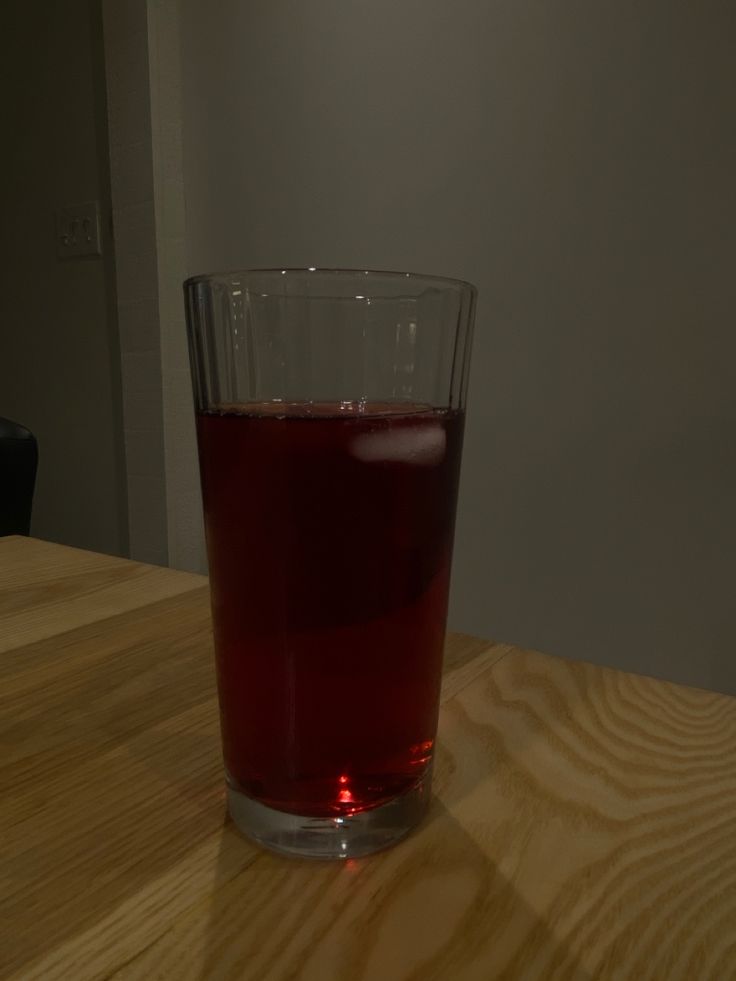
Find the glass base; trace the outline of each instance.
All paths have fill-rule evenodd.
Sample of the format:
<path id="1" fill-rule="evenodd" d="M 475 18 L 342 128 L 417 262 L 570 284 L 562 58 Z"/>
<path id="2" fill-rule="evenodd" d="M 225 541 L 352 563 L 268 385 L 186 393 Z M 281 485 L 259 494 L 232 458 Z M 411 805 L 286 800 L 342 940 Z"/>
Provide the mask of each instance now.
<path id="1" fill-rule="evenodd" d="M 348 859 L 366 855 L 393 845 L 409 833 L 420 821 L 428 808 L 431 786 L 431 766 L 409 791 L 381 806 L 353 814 L 326 818 L 305 817 L 273 809 L 232 788 L 228 788 L 228 805 L 230 814 L 238 829 L 264 847 L 283 854 L 318 859 Z"/>

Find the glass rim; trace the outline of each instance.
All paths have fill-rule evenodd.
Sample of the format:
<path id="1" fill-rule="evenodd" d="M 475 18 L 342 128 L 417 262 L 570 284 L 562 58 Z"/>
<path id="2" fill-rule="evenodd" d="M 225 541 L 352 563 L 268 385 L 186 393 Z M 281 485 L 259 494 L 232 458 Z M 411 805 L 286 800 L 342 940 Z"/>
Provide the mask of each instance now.
<path id="1" fill-rule="evenodd" d="M 186 278 L 182 286 L 185 290 L 204 284 L 221 284 L 232 281 L 233 277 L 264 276 L 277 276 L 293 274 L 309 274 L 313 273 L 334 276 L 344 280 L 350 277 L 364 276 L 399 281 L 409 281 L 415 284 L 426 282 L 428 287 L 441 287 L 459 293 L 470 293 L 473 298 L 477 296 L 477 287 L 469 281 L 457 278 L 406 271 L 335 267 L 293 267 L 253 267 L 198 274 Z M 399 298 L 398 293 L 396 297 L 383 297 L 380 299 L 390 299 Z"/>

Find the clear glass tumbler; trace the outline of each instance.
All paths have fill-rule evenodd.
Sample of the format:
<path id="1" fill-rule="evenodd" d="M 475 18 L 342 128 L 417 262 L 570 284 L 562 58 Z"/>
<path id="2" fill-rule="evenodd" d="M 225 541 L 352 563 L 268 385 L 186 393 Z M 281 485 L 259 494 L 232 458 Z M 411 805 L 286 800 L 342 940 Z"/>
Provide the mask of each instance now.
<path id="1" fill-rule="evenodd" d="M 377 850 L 403 837 L 420 819 L 428 803 L 436 728 L 475 295 L 474 287 L 462 281 L 411 274 L 364 271 L 275 269 L 200 276 L 187 281 L 185 289 L 210 577 L 223 747 L 231 816 L 242 831 L 270 848 L 298 855 L 347 858 Z"/>

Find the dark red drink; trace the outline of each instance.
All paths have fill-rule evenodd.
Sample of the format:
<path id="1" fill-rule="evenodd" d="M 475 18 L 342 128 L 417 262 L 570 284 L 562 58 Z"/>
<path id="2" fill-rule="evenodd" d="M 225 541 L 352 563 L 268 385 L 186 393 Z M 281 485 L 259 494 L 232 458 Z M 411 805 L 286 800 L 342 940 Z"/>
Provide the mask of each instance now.
<path id="1" fill-rule="evenodd" d="M 273 808 L 307 816 L 348 814 L 382 804 L 414 786 L 429 765 L 435 735 L 463 425 L 463 412 L 404 405 L 304 404 L 266 403 L 228 406 L 198 416 L 198 435 L 210 569 L 225 762 L 231 786 Z"/>

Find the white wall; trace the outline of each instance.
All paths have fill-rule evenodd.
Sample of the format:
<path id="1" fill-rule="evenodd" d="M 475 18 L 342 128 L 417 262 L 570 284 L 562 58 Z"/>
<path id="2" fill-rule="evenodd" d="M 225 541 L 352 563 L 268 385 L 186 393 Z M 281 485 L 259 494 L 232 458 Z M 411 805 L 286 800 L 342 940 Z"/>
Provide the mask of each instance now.
<path id="1" fill-rule="evenodd" d="M 182 295 L 184 272 L 184 212 L 181 133 L 181 78 L 178 0 L 103 0 L 113 202 L 115 224 L 117 293 L 120 335 L 131 558 L 193 571 L 205 571 L 201 508 Z"/>
<path id="2" fill-rule="evenodd" d="M 130 556 L 139 561 L 165 565 L 168 561 L 167 492 L 164 441 L 158 266 L 149 59 L 148 0 L 102 0 L 109 118 L 109 138 L 116 259 L 115 265 L 120 343 Z"/>
<path id="3" fill-rule="evenodd" d="M 45 539 L 122 555 L 128 550 L 120 392 L 120 367 L 115 309 L 102 33 L 98 0 L 70 0 L 63 4 L 36 5 L 13 0 L 3 7 L 0 107 L 3 142 L 0 164 L 3 205 L 0 234 L 0 413 L 28 426 L 38 438 L 40 459 L 31 533 Z M 93 200 L 101 202 L 104 257 L 59 261 L 56 252 L 55 212 L 60 208 Z"/>
<path id="4" fill-rule="evenodd" d="M 736 72 L 732 43 L 732 6 L 726 2 L 580 2 L 447 0 L 268 2 L 220 1 L 216 12 L 193 0 L 183 0 L 185 177 L 189 273 L 246 265 L 308 264 L 410 269 L 470 278 L 481 288 L 456 554 L 452 625 L 479 634 L 712 687 L 736 690 L 732 659 L 736 481 L 733 312 L 736 307 L 736 131 L 731 123 Z"/>
<path id="5" fill-rule="evenodd" d="M 182 284 L 186 273 L 186 260 L 182 130 L 182 81 L 180 19 L 180 0 L 147 0 L 148 11 L 154 192 L 157 237 L 160 344 L 163 382 L 163 416 L 167 498 L 168 552 L 169 564 L 176 568 L 197 572 L 206 572 L 201 496 L 198 471 L 191 382 L 185 324 Z"/>

